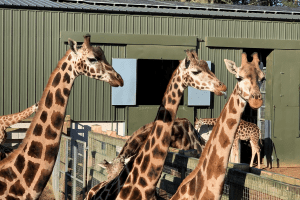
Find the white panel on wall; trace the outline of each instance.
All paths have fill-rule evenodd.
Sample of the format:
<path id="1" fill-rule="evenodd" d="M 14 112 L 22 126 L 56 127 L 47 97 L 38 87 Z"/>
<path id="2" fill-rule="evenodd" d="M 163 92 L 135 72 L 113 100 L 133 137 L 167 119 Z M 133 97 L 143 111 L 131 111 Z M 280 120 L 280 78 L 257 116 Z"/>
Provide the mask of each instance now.
<path id="1" fill-rule="evenodd" d="M 188 106 L 210 106 L 211 100 L 210 96 L 210 91 L 207 91 L 199 90 L 189 86 L 188 89 Z M 211 61 L 206 61 L 210 70 L 211 70 Z"/>
<path id="2" fill-rule="evenodd" d="M 136 105 L 136 96 L 137 64 L 137 59 L 117 59 L 113 58 L 112 61 L 112 65 L 115 71 L 121 75 L 123 79 L 124 83 L 124 87 L 112 87 L 112 105 Z"/>

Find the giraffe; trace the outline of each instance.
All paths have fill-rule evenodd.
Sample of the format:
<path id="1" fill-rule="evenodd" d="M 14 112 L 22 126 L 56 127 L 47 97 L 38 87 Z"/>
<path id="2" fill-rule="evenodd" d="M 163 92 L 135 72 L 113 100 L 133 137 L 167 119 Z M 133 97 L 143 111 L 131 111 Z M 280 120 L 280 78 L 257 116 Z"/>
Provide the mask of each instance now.
<path id="1" fill-rule="evenodd" d="M 123 86 L 123 79 L 108 63 L 105 58 L 103 50 L 98 47 L 92 47 L 90 44 L 90 34 L 84 35 L 84 42 L 81 48 L 77 47 L 77 42 L 68 38 L 70 48 L 59 62 L 50 77 L 39 102 L 39 108 L 34 117 L 23 141 L 18 148 L 11 153 L 8 157 L 0 162 L 0 199 L 38 199 L 50 177 L 53 169 L 58 152 L 64 119 L 68 98 L 72 88 L 75 78 L 80 75 L 85 75 L 91 78 L 104 81 L 115 87 L 119 86 Z"/>
<path id="2" fill-rule="evenodd" d="M 262 146 L 262 143 L 260 139 L 261 131 L 257 125 L 253 123 L 245 121 L 241 119 L 235 135 L 234 140 L 232 147 L 232 151 L 234 154 L 235 159 L 238 155 L 238 150 L 239 140 L 243 140 L 250 141 L 250 143 L 252 151 L 252 156 L 250 164 L 250 168 L 251 166 L 252 168 L 255 155 L 257 154 L 258 162 L 258 168 L 260 168 L 260 152 L 259 139 Z M 199 130 L 200 129 L 202 125 L 215 125 L 217 121 L 217 118 L 203 118 L 197 119 L 196 117 L 195 124 L 195 129 Z"/>
<path id="3" fill-rule="evenodd" d="M 106 168 L 109 180 L 117 176 L 124 166 L 127 164 L 126 159 L 128 159 L 132 156 L 139 152 L 141 147 L 145 142 L 153 127 L 154 122 L 152 122 L 147 124 L 140 128 L 132 134 L 130 138 L 127 140 L 120 153 L 117 157 L 113 159 L 111 163 L 105 160 L 99 164 L 101 167 Z M 188 150 L 193 149 L 197 150 L 198 156 L 200 156 L 203 149 L 205 145 L 205 141 L 198 133 L 190 122 L 190 121 L 185 118 L 178 118 L 174 120 L 174 124 L 172 128 L 172 132 L 170 146 L 171 147 L 184 150 Z"/>
<path id="4" fill-rule="evenodd" d="M 9 153 L 10 153 L 14 150 L 13 149 L 3 146 L 4 142 L 5 143 L 7 136 L 6 129 L 12 125 L 17 123 L 29 117 L 32 113 L 37 111 L 38 107 L 38 102 L 30 107 L 20 112 L 12 114 L 1 116 L 0 117 L 0 160 L 1 160 L 7 157 Z"/>
<path id="5" fill-rule="evenodd" d="M 220 96 L 224 94 L 227 89 L 225 85 L 218 80 L 214 74 L 210 71 L 206 62 L 198 59 L 197 52 L 186 50 L 187 57 L 183 59 L 173 73 L 160 106 L 152 128 L 150 134 L 147 133 L 146 139 L 135 156 L 132 156 L 132 160 L 127 164 L 116 178 L 109 182 L 106 181 L 96 186 L 90 190 L 87 196 L 86 200 L 95 199 L 156 199 L 155 192 L 156 185 L 161 174 L 171 139 L 171 133 L 180 100 L 186 87 L 191 86 L 199 89 L 211 91 Z"/>
<path id="6" fill-rule="evenodd" d="M 258 82 L 263 80 L 265 76 L 259 67 L 259 61 L 257 53 L 252 55 L 253 59 L 252 62 L 248 62 L 247 55 L 243 52 L 241 66 L 237 68 L 235 62 L 225 59 L 225 64 L 228 70 L 235 75 L 238 81 L 231 95 L 218 118 L 207 143 L 201 155 L 198 163 L 195 169 L 184 179 L 171 199 L 173 200 L 184 199 L 220 199 L 222 195 L 225 176 L 229 155 L 236 131 L 247 102 L 248 102 L 252 109 L 258 109 L 262 104 L 261 94 L 259 89 Z"/>

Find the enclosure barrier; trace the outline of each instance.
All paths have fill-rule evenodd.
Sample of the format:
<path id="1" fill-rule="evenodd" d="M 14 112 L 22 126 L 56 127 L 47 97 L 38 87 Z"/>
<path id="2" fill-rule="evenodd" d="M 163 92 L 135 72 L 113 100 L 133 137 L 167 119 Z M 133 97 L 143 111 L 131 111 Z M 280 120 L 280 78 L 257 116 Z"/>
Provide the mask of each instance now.
<path id="1" fill-rule="evenodd" d="M 223 193 L 222 200 L 255 200 L 259 199 L 268 200 L 285 200 L 300 199 L 300 180 L 290 177 L 270 172 L 268 172 L 254 168 L 250 168 L 248 164 L 237 164 L 229 163 L 228 165 Z M 109 136 L 102 134 L 91 132 L 89 132 L 88 149 L 87 176 L 87 183 L 86 192 L 92 187 L 106 179 L 106 170 L 97 165 L 104 159 L 110 161 L 118 155 L 126 141 L 122 139 Z M 157 185 L 157 191 L 160 196 L 160 199 L 169 199 L 176 191 L 182 181 L 196 166 L 198 162 L 197 158 L 190 157 L 183 155 L 180 153 L 169 152 L 166 159 L 162 175 Z M 66 142 L 62 142 L 61 149 L 67 149 Z M 71 199 L 67 197 L 71 191 L 65 191 L 66 193 L 65 198 L 59 198 L 62 199 Z M 63 164 L 61 167 L 67 169 Z M 79 193 L 83 195 L 83 191 Z M 63 189 L 62 183 L 60 185 Z"/>

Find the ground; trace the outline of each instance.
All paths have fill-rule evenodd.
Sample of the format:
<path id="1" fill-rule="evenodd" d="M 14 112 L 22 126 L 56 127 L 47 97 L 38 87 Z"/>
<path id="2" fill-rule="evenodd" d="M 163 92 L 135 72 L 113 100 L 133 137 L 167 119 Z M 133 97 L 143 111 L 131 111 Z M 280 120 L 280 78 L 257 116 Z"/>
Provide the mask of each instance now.
<path id="1" fill-rule="evenodd" d="M 271 169 L 267 168 L 263 168 L 263 170 L 272 172 L 284 175 L 291 177 L 300 179 L 300 167 L 281 167 L 279 168 L 275 167 Z"/>

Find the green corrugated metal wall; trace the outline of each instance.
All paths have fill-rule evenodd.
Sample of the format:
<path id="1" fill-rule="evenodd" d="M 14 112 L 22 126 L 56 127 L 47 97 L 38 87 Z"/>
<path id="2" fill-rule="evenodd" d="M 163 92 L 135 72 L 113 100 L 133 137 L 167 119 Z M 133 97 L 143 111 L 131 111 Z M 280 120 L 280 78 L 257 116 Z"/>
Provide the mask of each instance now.
<path id="1" fill-rule="evenodd" d="M 60 31 L 91 32 L 127 34 L 169 35 L 186 36 L 197 36 L 203 40 L 206 36 L 213 37 L 246 38 L 265 39 L 300 40 L 300 23 L 244 20 L 199 18 L 159 16 L 148 16 L 87 13 L 75 13 L 71 12 L 4 9 L 0 8 L 0 15 L 0 115 L 14 113 L 26 108 L 39 100 L 51 72 L 55 68 L 58 61 L 66 51 L 67 45 L 60 41 Z M 125 120 L 125 109 L 111 106 L 110 87 L 107 83 L 92 80 L 85 77 L 80 77 L 75 82 L 69 102 L 67 112 L 74 120 L 83 121 L 98 121 Z M 215 75 L 228 86 L 228 94 L 232 91 L 235 81 L 233 75 L 227 73 L 223 58 L 234 60 L 239 66 L 241 50 L 237 49 L 208 49 L 202 41 L 199 45 L 200 59 L 211 60 L 215 67 Z M 223 98 L 215 97 L 213 109 L 197 109 L 197 117 L 217 117 L 225 103 Z M 102 46 L 109 63 L 114 58 L 126 58 L 126 46 L 112 45 Z"/>

